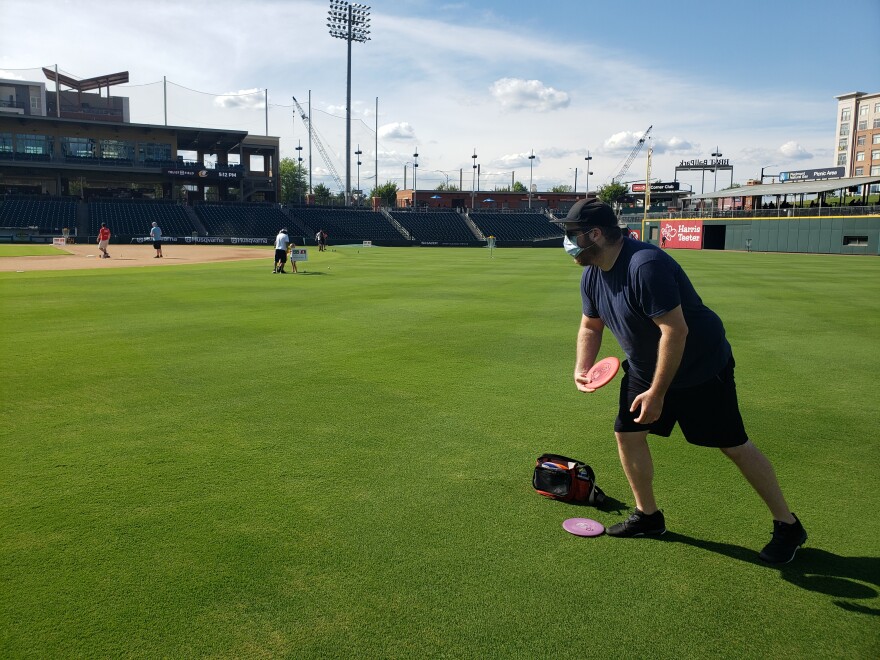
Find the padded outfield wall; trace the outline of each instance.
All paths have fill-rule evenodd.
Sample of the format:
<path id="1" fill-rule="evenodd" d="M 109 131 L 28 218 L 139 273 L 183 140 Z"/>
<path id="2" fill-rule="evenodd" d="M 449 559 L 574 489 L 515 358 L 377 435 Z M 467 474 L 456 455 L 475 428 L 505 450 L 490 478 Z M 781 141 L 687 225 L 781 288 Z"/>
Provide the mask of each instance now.
<path id="1" fill-rule="evenodd" d="M 653 219 L 646 221 L 644 240 L 660 245 L 665 234 L 667 248 L 714 249 L 765 252 L 880 255 L 880 215 L 866 216 L 835 216 L 816 218 L 759 218 L 727 219 L 713 218 L 681 220 L 677 219 L 661 220 Z M 641 233 L 641 222 L 629 222 L 627 226 L 633 231 Z"/>

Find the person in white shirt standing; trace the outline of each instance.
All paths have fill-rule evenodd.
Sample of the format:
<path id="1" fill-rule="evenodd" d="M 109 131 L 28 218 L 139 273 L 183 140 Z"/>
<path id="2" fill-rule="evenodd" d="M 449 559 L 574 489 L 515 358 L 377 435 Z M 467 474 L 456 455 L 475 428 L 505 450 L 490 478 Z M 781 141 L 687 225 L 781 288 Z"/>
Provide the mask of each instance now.
<path id="1" fill-rule="evenodd" d="M 152 222 L 152 226 L 150 230 L 150 237 L 152 241 L 154 249 L 156 250 L 156 254 L 154 258 L 159 258 L 163 257 L 162 250 L 161 236 L 162 234 L 161 230 L 156 222 Z"/>
<path id="2" fill-rule="evenodd" d="M 286 228 L 282 228 L 276 237 L 275 242 L 275 252 L 273 273 L 286 273 L 284 266 L 287 261 L 287 248 L 290 241 L 288 235 L 288 231 Z"/>

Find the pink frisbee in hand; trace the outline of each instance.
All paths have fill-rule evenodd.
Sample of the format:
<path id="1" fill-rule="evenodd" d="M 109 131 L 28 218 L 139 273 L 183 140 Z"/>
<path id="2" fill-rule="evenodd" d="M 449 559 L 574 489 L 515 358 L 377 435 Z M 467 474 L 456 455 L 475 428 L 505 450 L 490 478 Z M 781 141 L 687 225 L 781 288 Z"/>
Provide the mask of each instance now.
<path id="1" fill-rule="evenodd" d="M 587 386 L 591 389 L 597 389 L 607 384 L 614 378 L 620 367 L 620 362 L 618 358 L 610 356 L 596 363 L 587 373 Z"/>

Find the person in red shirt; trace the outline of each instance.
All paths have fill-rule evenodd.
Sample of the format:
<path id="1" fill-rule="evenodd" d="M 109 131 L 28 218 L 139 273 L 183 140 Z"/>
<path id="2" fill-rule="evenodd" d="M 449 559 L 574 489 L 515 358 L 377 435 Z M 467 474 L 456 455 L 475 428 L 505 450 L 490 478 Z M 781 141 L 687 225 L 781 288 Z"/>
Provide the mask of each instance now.
<path id="1" fill-rule="evenodd" d="M 98 235 L 98 246 L 102 253 L 101 258 L 109 258 L 110 256 L 107 249 L 111 235 L 109 228 L 107 228 L 105 223 L 102 223 Z"/>

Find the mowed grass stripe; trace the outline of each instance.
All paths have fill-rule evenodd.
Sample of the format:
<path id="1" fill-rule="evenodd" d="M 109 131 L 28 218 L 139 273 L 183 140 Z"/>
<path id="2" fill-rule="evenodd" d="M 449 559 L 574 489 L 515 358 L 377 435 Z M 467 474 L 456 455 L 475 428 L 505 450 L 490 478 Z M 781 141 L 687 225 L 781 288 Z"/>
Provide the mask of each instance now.
<path id="1" fill-rule="evenodd" d="M 4 439 L 0 445 L 0 562 L 4 653 L 17 656 L 181 655 L 332 657 L 551 657 L 546 631 L 567 630 L 574 638 L 599 640 L 599 656 L 720 657 L 869 657 L 879 648 L 871 611 L 877 607 L 877 522 L 875 416 L 865 398 L 878 367 L 878 268 L 876 259 L 676 251 L 706 302 L 721 314 L 734 346 L 742 404 L 750 433 L 774 460 L 789 499 L 808 526 L 811 541 L 791 569 L 771 570 L 753 562 L 770 524 L 757 498 L 719 453 L 687 446 L 679 435 L 654 441 L 658 491 L 671 528 L 666 541 L 584 540 L 563 533 L 561 521 L 584 513 L 611 525 L 632 505 L 611 432 L 616 397 L 613 386 L 588 397 L 575 393 L 570 376 L 579 310 L 577 269 L 557 250 L 484 250 L 348 249 L 310 254 L 306 275 L 271 276 L 268 263 L 1 275 Z M 531 464 L 541 451 L 560 451 L 588 460 L 621 511 L 573 508 L 538 497 L 530 488 Z M 818 383 L 826 357 L 845 360 L 838 383 Z M 621 355 L 612 337 L 606 336 L 602 354 Z M 633 621 L 655 632 L 634 636 Z"/>

